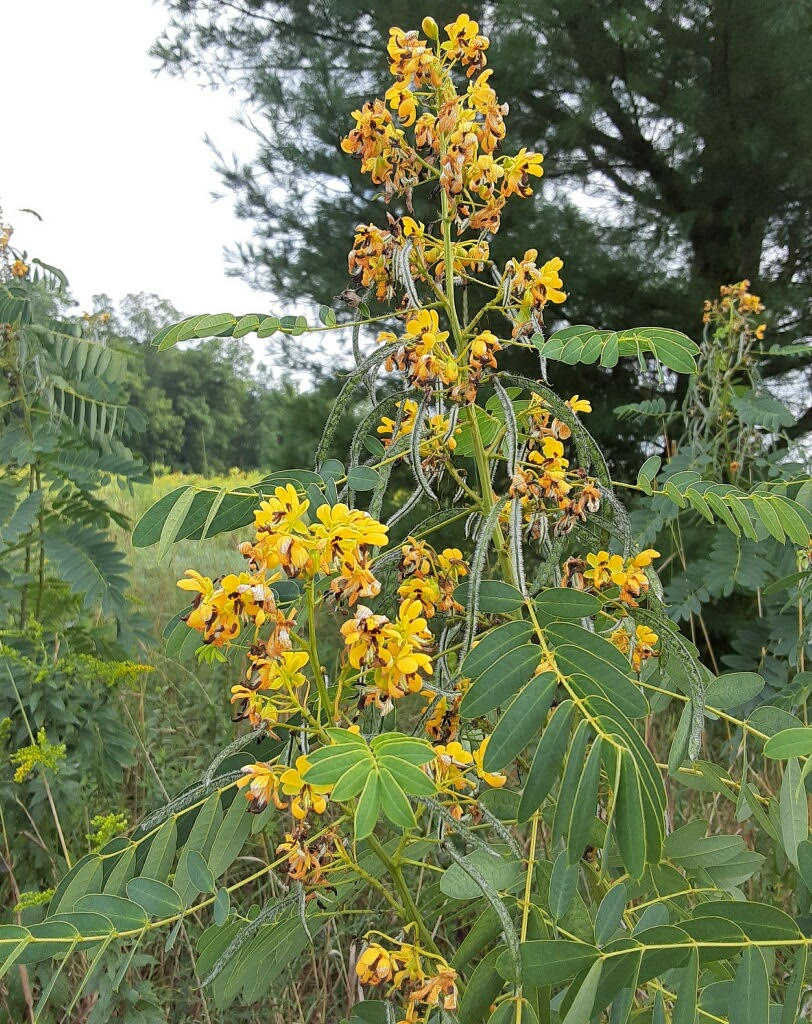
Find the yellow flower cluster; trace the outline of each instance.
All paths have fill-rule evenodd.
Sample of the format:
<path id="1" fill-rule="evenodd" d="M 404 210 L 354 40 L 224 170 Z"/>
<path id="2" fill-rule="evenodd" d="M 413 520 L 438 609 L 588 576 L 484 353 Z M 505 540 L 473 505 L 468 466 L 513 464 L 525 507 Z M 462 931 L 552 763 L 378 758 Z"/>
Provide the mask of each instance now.
<path id="1" fill-rule="evenodd" d="M 424 22 L 425 39 L 418 32 L 392 27 L 387 50 L 393 82 L 382 100 L 376 99 L 353 112 L 354 127 L 341 142 L 343 151 L 360 159 L 362 173 L 369 174 L 374 184 L 382 185 L 387 201 L 395 194 L 403 195 L 411 211 L 411 192 L 419 183 L 436 182 L 442 190 L 450 217 L 456 222 L 458 236 L 469 230 L 478 237 L 450 243 L 454 275 L 482 272 L 491 258 L 485 235 L 498 232 L 504 207 L 510 196 L 530 197 L 532 180 L 543 176 L 543 155 L 523 148 L 516 154 L 496 155 L 505 138 L 506 104 L 501 104 L 490 82 L 492 70 L 485 70 L 488 41 L 468 15 L 463 14 L 446 26 L 443 41 L 434 22 Z M 384 231 L 372 225 L 358 225 L 348 262 L 350 275 L 359 275 L 365 287 L 373 286 L 380 302 L 393 297 L 395 284 L 394 251 L 407 248 L 409 267 L 415 278 L 428 280 L 431 269 L 438 280 L 445 274 L 448 252 L 442 240 L 427 233 L 424 226 L 409 215 L 398 221 L 390 217 L 390 230 Z M 547 302 L 564 302 L 558 257 L 538 267 L 536 250 L 528 250 L 522 260 L 511 260 L 506 269 L 509 285 L 508 303 L 515 306 L 519 326 L 538 314 Z M 465 91 L 458 91 L 453 72 L 458 65 L 466 71 Z M 426 31 L 426 24 L 432 25 L 433 36 Z"/>
<path id="2" fill-rule="evenodd" d="M 468 568 L 458 548 L 446 548 L 438 553 L 425 542 L 408 537 L 401 550 L 400 573 L 402 580 L 397 593 L 404 600 L 415 600 L 419 602 L 424 616 L 428 619 L 433 617 L 437 611 L 444 613 L 464 611 L 462 607 L 452 596 L 461 579 L 468 574 Z"/>
<path id="3" fill-rule="evenodd" d="M 48 741 L 45 728 L 38 729 L 36 740 L 31 744 L 12 752 L 9 757 L 11 763 L 17 766 L 14 775 L 14 781 L 21 784 L 31 772 L 38 767 L 52 771 L 56 774 L 59 768 L 59 763 L 66 758 L 66 744 L 52 744 Z"/>
<path id="4" fill-rule="evenodd" d="M 459 708 L 461 697 L 449 698 L 445 696 L 439 697 L 432 691 L 424 690 L 422 695 L 427 698 L 428 702 L 424 715 L 428 716 L 425 722 L 425 731 L 429 738 L 438 743 L 444 744 L 455 738 L 458 734 L 460 721 Z"/>
<path id="5" fill-rule="evenodd" d="M 247 719 L 255 727 L 264 723 L 272 727 L 295 712 L 306 697 L 309 682 L 303 671 L 310 661 L 307 651 L 293 651 L 291 635 L 297 612 L 278 609 L 271 585 L 283 576 L 313 578 L 318 574 L 332 577 L 329 591 L 338 600 L 353 605 L 360 597 L 375 597 L 381 586 L 370 570 L 370 549 L 387 544 L 387 528 L 364 512 L 341 504 L 319 506 L 312 521 L 308 518 L 309 502 L 300 498 L 293 484 L 276 488 L 272 497 L 263 501 L 254 514 L 255 541 L 240 544 L 240 552 L 249 560 L 250 571 L 228 574 L 216 582 L 194 570 L 188 570 L 177 586 L 195 595 L 192 609 L 186 617 L 187 626 L 201 633 L 204 645 L 227 646 L 238 637 L 246 624 L 254 630 L 244 682 L 231 687 L 231 703 L 238 705 L 236 721 Z"/>
<path id="6" fill-rule="evenodd" d="M 720 299 L 712 301 L 706 299 L 703 306 L 703 323 L 713 326 L 717 331 L 736 334 L 743 333 L 762 341 L 766 331 L 766 323 L 758 323 L 758 315 L 766 309 L 759 296 L 750 292 L 750 281 L 745 279 L 737 283 L 720 286 Z"/>
<path id="7" fill-rule="evenodd" d="M 243 624 L 249 622 L 258 627 L 278 613 L 273 592 L 263 578 L 251 573 L 228 574 L 220 578 L 219 585 L 209 578 L 190 568 L 177 584 L 179 588 L 195 594 L 192 611 L 186 616 L 187 625 L 202 634 L 204 643 L 219 646 L 227 645 L 239 636 Z"/>
<path id="8" fill-rule="evenodd" d="M 659 641 L 658 635 L 646 625 L 638 625 L 635 630 L 634 643 L 632 644 L 629 632 L 622 626 L 614 630 L 609 638 L 612 644 L 618 648 L 622 653 L 628 655 L 631 647 L 631 661 L 634 671 L 640 673 L 643 663 L 651 657 L 657 657 L 654 648 Z"/>
<path id="9" fill-rule="evenodd" d="M 454 1011 L 457 1007 L 457 973 L 443 958 L 435 954 L 428 954 L 414 943 L 402 942 L 383 936 L 389 944 L 397 948 L 390 949 L 378 942 L 369 942 L 356 963 L 356 972 L 361 984 L 370 986 L 391 985 L 393 990 L 399 990 L 406 999 L 406 1015 L 398 1024 L 415 1024 L 419 1017 L 421 1006 L 429 1010 L 442 1005 L 443 1010 Z"/>
<path id="10" fill-rule="evenodd" d="M 454 435 L 460 430 L 452 431 L 450 419 L 438 413 L 426 417 L 426 437 L 420 441 L 420 454 L 424 469 L 443 459 L 448 452 L 453 452 L 458 444 Z M 409 436 L 413 431 L 419 407 L 417 402 L 411 399 L 397 403 L 400 421 L 384 415 L 377 430 L 385 447 L 389 447 L 398 439 Z"/>
<path id="11" fill-rule="evenodd" d="M 397 618 L 393 623 L 386 615 L 374 614 L 367 606 L 359 605 L 353 618 L 341 627 L 349 664 L 361 673 L 362 689 L 361 706 L 373 704 L 385 715 L 391 710 L 393 701 L 422 689 L 424 676 L 431 675 L 433 670 L 429 652 L 433 642 L 420 601 L 408 598 L 400 604 Z"/>
<path id="12" fill-rule="evenodd" d="M 632 607 L 637 606 L 637 598 L 649 591 L 649 581 L 644 571 L 660 553 L 653 549 L 647 549 L 642 552 L 624 561 L 622 556 L 604 551 L 586 554 L 586 564 L 590 567 L 577 574 L 579 579 L 584 582 L 579 589 L 584 589 L 587 580 L 597 592 L 612 586 L 620 587 L 620 601 Z M 573 576 L 571 569 L 566 575 Z"/>
<path id="13" fill-rule="evenodd" d="M 449 332 L 440 330 L 438 314 L 434 309 L 421 309 L 408 314 L 406 321 L 406 332 L 402 339 L 403 344 L 388 358 L 385 365 L 390 372 L 396 369 L 404 373 L 411 384 L 420 387 L 437 383 L 448 385 L 455 383 L 459 376 L 458 364 L 448 344 Z M 379 333 L 379 342 L 389 343 L 396 340 L 396 336 L 389 331 Z"/>
<path id="14" fill-rule="evenodd" d="M 490 786 L 500 789 L 506 782 L 506 776 L 500 773 L 487 772 L 484 768 L 484 758 L 490 737 L 483 738 L 479 747 L 471 751 L 462 746 L 460 742 L 455 740 L 444 744 L 434 745 L 435 759 L 427 765 L 427 770 L 433 777 L 439 790 L 453 797 L 455 791 L 463 791 L 467 789 L 475 789 L 476 785 L 467 773 L 474 767 L 477 776 Z M 457 804 L 451 811 L 455 818 L 461 817 L 461 809 Z"/>
<path id="15" fill-rule="evenodd" d="M 539 316 L 548 302 L 563 303 L 566 299 L 566 293 L 561 290 L 563 283 L 559 273 L 564 263 L 558 256 L 538 267 L 536 261 L 539 253 L 534 248 L 526 251 L 522 260 L 513 259 L 507 264 L 506 275 L 509 279 L 509 295 L 515 306 L 515 322 L 514 335 L 520 332 L 524 325 L 528 325 L 528 329 L 533 330 L 539 322 Z"/>
<path id="16" fill-rule="evenodd" d="M 261 762 L 249 764 L 243 767 L 243 775 L 237 782 L 238 787 L 245 788 L 250 812 L 259 813 L 271 802 L 280 810 L 288 809 L 288 804 L 282 800 L 280 794 L 291 797 L 290 804 L 291 813 L 297 821 L 303 821 L 311 810 L 315 814 L 323 814 L 327 805 L 326 795 L 333 789 L 328 785 L 311 785 L 304 782 L 303 776 L 310 766 L 306 756 L 302 755 L 297 758 L 294 768 Z"/>
<path id="17" fill-rule="evenodd" d="M 29 266 L 23 260 L 18 258 L 13 261 L 11 265 L 11 274 L 16 278 L 21 279 L 26 277 L 29 271 Z"/>
<path id="18" fill-rule="evenodd" d="M 524 520 L 531 526 L 531 536 L 537 537 L 549 510 L 548 501 L 561 513 L 554 525 L 555 534 L 567 535 L 578 522 L 586 522 L 587 513 L 598 511 L 601 497 L 596 481 L 579 469 L 571 469 L 562 441 L 570 438 L 572 430 L 562 421 L 553 417 L 541 398 L 534 394 L 526 409 L 519 416 L 520 427 L 527 438 L 529 452 L 525 461 L 518 465 L 511 481 L 510 499 L 521 500 Z M 591 403 L 575 394 L 565 403 L 575 414 L 591 412 Z M 509 515 L 509 506 L 504 513 Z"/>
<path id="19" fill-rule="evenodd" d="M 285 840 L 277 846 L 276 853 L 286 855 L 288 877 L 307 886 L 325 888 L 329 887 L 324 873 L 334 861 L 337 839 L 330 831 L 310 841 L 307 838 L 308 827 L 300 825 L 285 835 Z"/>
<path id="20" fill-rule="evenodd" d="M 368 570 L 368 554 L 371 547 L 384 546 L 387 542 L 387 528 L 361 510 L 353 509 L 342 503 L 322 505 L 314 511 L 317 522 L 309 523 L 307 517 L 310 501 L 300 498 L 294 485 L 275 488 L 274 496 L 261 502 L 254 514 L 256 542 L 241 545 L 241 552 L 254 569 L 281 570 L 290 578 L 340 573 L 344 583 L 335 588 L 334 593 L 352 603 L 360 596 L 375 596 L 381 587 Z"/>

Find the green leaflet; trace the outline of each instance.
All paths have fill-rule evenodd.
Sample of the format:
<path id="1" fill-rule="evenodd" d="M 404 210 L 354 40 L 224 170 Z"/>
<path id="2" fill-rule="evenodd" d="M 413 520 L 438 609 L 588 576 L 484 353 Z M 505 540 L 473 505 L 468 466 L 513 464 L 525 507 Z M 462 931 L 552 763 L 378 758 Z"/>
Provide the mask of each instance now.
<path id="1" fill-rule="evenodd" d="M 491 614 L 508 614 L 520 608 L 524 603 L 524 599 L 521 593 L 512 585 L 500 580 L 486 580 L 481 581 L 479 585 L 479 602 L 478 607 L 480 612 Z M 454 590 L 454 599 L 464 606 L 468 606 L 469 583 L 465 581 Z"/>
<path id="2" fill-rule="evenodd" d="M 361 736 L 342 729 L 329 729 L 331 745 L 319 749 L 309 756 L 310 767 L 305 774 L 306 781 L 315 785 L 333 785 L 333 800 L 347 800 L 360 794 L 355 814 L 355 839 L 365 838 L 371 833 L 381 812 L 400 829 L 415 827 L 415 819 L 407 796 L 430 796 L 434 791 L 434 784 L 419 767 L 433 759 L 434 753 L 428 742 L 396 733 L 385 733 L 374 738 L 369 745 Z"/>
<path id="3" fill-rule="evenodd" d="M 812 755 L 812 727 L 789 728 L 778 732 L 765 742 L 764 749 L 764 755 L 769 758 L 778 759 L 804 757 Z"/>
<path id="4" fill-rule="evenodd" d="M 235 793 L 231 803 L 225 814 L 214 838 L 208 858 L 208 866 L 214 878 L 218 878 L 228 869 L 240 852 L 251 829 L 252 817 L 248 811 L 247 805 L 240 793 Z"/>
<path id="5" fill-rule="evenodd" d="M 544 590 L 535 598 L 534 603 L 538 614 L 547 620 L 579 620 L 596 614 L 601 609 L 601 601 L 596 595 L 566 588 L 557 587 Z"/>
<path id="6" fill-rule="evenodd" d="M 476 643 L 463 661 L 460 671 L 461 677 L 475 679 L 495 661 L 511 650 L 529 641 L 534 631 L 532 623 L 522 620 L 511 620 L 479 636 Z"/>
<path id="7" fill-rule="evenodd" d="M 563 777 L 557 796 L 552 829 L 552 843 L 557 843 L 565 834 L 578 785 L 582 775 L 587 746 L 592 729 L 586 719 L 582 719 L 577 726 L 568 751 Z"/>
<path id="8" fill-rule="evenodd" d="M 573 865 L 578 863 L 588 843 L 592 824 L 595 818 L 600 777 L 602 740 L 598 736 L 593 742 L 573 799 L 567 833 L 567 855 L 569 863 Z"/>
<path id="9" fill-rule="evenodd" d="M 534 940 L 522 943 L 520 947 L 522 967 L 521 979 L 514 979 L 511 974 L 511 963 L 504 952 L 498 960 L 498 971 L 507 981 L 520 980 L 523 985 L 540 988 L 559 985 L 573 978 L 579 971 L 589 968 L 599 957 L 599 950 L 593 945 L 562 939 Z"/>
<path id="10" fill-rule="evenodd" d="M 766 965 L 761 951 L 758 947 L 750 946 L 744 949 L 731 992 L 729 1015 L 738 1024 L 761 1024 L 769 1019 L 769 982 Z"/>
<path id="11" fill-rule="evenodd" d="M 469 978 L 459 1008 L 460 1019 L 473 1024 L 479 1024 L 487 1019 L 491 1005 L 504 986 L 504 980 L 497 970 L 497 962 L 505 950 L 505 946 L 498 946 L 492 950 L 479 962 Z"/>
<path id="12" fill-rule="evenodd" d="M 474 718 L 487 713 L 510 699 L 528 682 L 539 663 L 541 655 L 539 647 L 532 644 L 526 644 L 508 651 L 485 669 L 466 692 L 460 706 L 460 714 L 466 718 Z"/>
<path id="13" fill-rule="evenodd" d="M 488 771 L 496 771 L 515 759 L 540 730 L 552 702 L 557 683 L 554 673 L 544 673 L 538 676 L 533 676 L 525 686 L 502 713 L 489 740 L 484 759 L 484 768 Z"/>
<path id="14" fill-rule="evenodd" d="M 615 829 L 619 850 L 624 864 L 631 877 L 637 879 L 641 877 L 645 866 L 647 846 L 646 837 L 646 821 L 640 777 L 634 760 L 630 753 L 624 751 L 621 755 L 620 786 L 616 795 L 615 820 Z"/>
<path id="15" fill-rule="evenodd" d="M 809 830 L 807 794 L 797 759 L 791 758 L 785 764 L 779 799 L 779 811 L 782 841 L 787 856 L 796 869 L 799 865 L 798 854 L 798 845 L 808 839 Z"/>
<path id="16" fill-rule="evenodd" d="M 573 702 L 568 700 L 563 702 L 556 708 L 545 729 L 539 742 L 524 788 L 518 812 L 519 822 L 527 821 L 541 805 L 553 786 L 563 766 L 563 756 L 569 740 L 573 709 Z"/>
<path id="17" fill-rule="evenodd" d="M 183 905 L 178 893 L 170 886 L 149 877 L 138 877 L 130 880 L 126 886 L 127 897 L 132 901 L 140 906 L 150 915 L 162 918 L 171 916 L 182 911 Z"/>

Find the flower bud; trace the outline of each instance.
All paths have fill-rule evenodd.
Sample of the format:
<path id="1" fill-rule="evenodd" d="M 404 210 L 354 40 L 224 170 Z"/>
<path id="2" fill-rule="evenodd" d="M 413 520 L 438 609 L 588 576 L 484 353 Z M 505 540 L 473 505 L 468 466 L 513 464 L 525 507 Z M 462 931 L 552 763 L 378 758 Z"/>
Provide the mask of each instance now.
<path id="1" fill-rule="evenodd" d="M 432 17 L 425 17 L 422 21 L 421 26 L 422 30 L 429 39 L 433 40 L 437 40 L 439 35 L 439 31 L 437 23 Z"/>

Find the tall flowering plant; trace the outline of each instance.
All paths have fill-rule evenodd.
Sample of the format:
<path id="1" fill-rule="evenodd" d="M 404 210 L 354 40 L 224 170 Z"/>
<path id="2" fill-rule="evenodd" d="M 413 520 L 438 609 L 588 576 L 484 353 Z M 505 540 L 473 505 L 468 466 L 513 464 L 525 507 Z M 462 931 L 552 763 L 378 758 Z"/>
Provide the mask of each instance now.
<path id="1" fill-rule="evenodd" d="M 246 673 L 229 694 L 241 734 L 192 789 L 99 854 L 114 863 L 143 844 L 151 870 L 121 881 L 133 922 L 115 933 L 127 935 L 212 907 L 214 922 L 201 938 L 199 972 L 221 1005 L 255 998 L 309 942 L 327 952 L 330 922 L 343 918 L 360 944 L 328 1020 L 550 1022 L 694 1020 L 699 990 L 713 993 L 706 1019 L 766 1022 L 771 994 L 787 989 L 788 1021 L 797 1013 L 808 941 L 787 907 L 751 902 L 763 858 L 734 826 L 723 840 L 709 836 L 695 800 L 714 792 L 755 836 L 770 837 L 803 874 L 808 845 L 803 788 L 809 729 L 786 739 L 787 719 L 754 725 L 729 713 L 759 693 L 759 677 L 747 672 L 714 677 L 664 614 L 653 549 L 637 550 L 602 455 L 583 423 L 592 405 L 578 394 L 563 399 L 546 383 L 548 360 L 612 364 L 629 355 L 664 373 L 695 372 L 698 347 L 685 336 L 660 327 L 612 331 L 577 325 L 549 334 L 544 312 L 565 301 L 561 259 L 530 250 L 497 266 L 488 248 L 508 201 L 527 201 L 542 172 L 542 155 L 505 146 L 507 106 L 497 98 L 480 27 L 464 14 L 441 31 L 431 18 L 418 31 L 390 30 L 391 87 L 357 111 L 341 149 L 356 157 L 389 208 L 385 225 L 358 225 L 349 255 L 351 322 L 323 306 L 318 325 L 299 317 L 203 315 L 169 327 L 155 339 L 162 348 L 189 337 L 352 330 L 355 361 L 310 470 L 279 474 L 232 492 L 183 487 L 161 499 L 136 526 L 135 544 L 162 543 L 245 527 L 243 571 L 212 580 L 191 568 L 178 585 L 192 600 L 168 629 L 170 649 L 197 648 L 200 658 L 243 658 Z M 684 494 L 672 476 L 663 500 L 698 502 L 759 524 L 765 505 L 793 544 L 807 543 L 810 513 L 786 494 L 765 494 L 760 505 L 728 488 Z M 727 767 L 699 758 L 705 717 L 739 731 L 740 745 Z M 327 457 L 335 426 L 361 389 L 366 401 L 346 463 Z M 266 861 L 248 875 L 232 866 L 249 833 L 274 836 Z M 232 907 L 232 896 L 247 884 L 260 884 L 263 905 L 246 914 Z M 414 491 L 391 507 L 390 476 L 400 466 L 413 476 Z M 509 369 L 514 348 L 538 355 L 538 377 L 521 376 Z M 108 896 L 80 895 L 76 909 L 115 916 Z M 360 329 L 386 322 L 370 355 L 361 353 Z M 380 397 L 376 379 L 383 368 L 397 384 Z M 393 311 L 373 317 L 366 304 L 373 296 Z M 782 777 L 773 763 L 789 755 Z"/>

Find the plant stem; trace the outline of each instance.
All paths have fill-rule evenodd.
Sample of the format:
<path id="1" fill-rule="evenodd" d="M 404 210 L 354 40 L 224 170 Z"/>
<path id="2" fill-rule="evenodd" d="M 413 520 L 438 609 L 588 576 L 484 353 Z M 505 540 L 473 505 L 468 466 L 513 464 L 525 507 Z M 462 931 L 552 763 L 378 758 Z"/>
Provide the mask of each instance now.
<path id="1" fill-rule="evenodd" d="M 531 903 L 532 882 L 536 857 L 536 850 L 539 826 L 539 814 L 537 810 L 532 817 L 530 841 L 522 909 L 522 916 L 520 932 L 520 942 L 526 941 Z M 515 1024 L 521 1024 L 522 1020 L 523 999 L 521 997 L 522 991 L 520 986 L 517 993 L 515 1017 Z"/>
<path id="2" fill-rule="evenodd" d="M 329 720 L 330 710 L 330 705 L 327 687 L 318 656 L 315 617 L 315 581 L 311 579 L 307 585 L 306 591 L 307 595 L 309 654 L 320 701 L 320 718 L 322 710 Z"/>
<path id="3" fill-rule="evenodd" d="M 375 854 L 388 871 L 400 898 L 407 916 L 415 925 L 425 948 L 437 955 L 441 955 L 429 931 L 404 879 L 398 863 L 388 854 L 375 835 L 367 836 L 367 841 Z"/>

